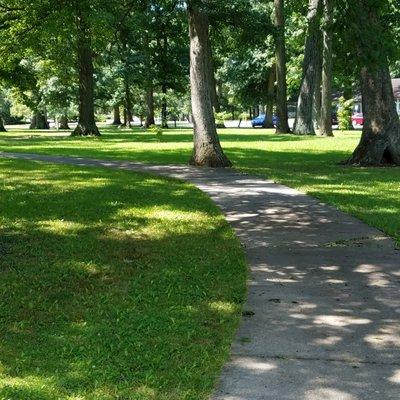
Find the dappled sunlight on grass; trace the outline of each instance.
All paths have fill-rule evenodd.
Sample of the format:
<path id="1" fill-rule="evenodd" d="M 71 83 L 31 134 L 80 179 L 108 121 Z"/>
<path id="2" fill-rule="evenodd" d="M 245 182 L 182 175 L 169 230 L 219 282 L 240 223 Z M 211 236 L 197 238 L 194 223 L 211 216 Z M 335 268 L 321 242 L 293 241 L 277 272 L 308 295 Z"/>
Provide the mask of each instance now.
<path id="1" fill-rule="evenodd" d="M 143 400 L 207 399 L 228 353 L 245 297 L 246 268 L 242 248 L 218 210 L 206 196 L 192 186 L 175 181 L 119 171 L 74 168 L 21 161 L 0 160 L 0 175 L 3 183 L 0 187 L 0 337 L 2 350 L 0 354 L 0 397 L 21 400 L 79 399 L 89 400 L 121 398 Z"/>
<path id="2" fill-rule="evenodd" d="M 256 129 L 220 129 L 220 136 L 224 149 L 237 168 L 250 174 L 262 176 L 301 190 L 356 216 L 381 229 L 400 240 L 400 217 L 397 212 L 400 208 L 400 168 L 350 168 L 337 165 L 348 157 L 359 142 L 360 131 L 344 132 L 335 132 L 335 138 L 324 138 L 312 136 L 276 135 L 272 130 Z M 174 129 L 166 130 L 160 142 L 155 136 L 141 129 L 123 131 L 113 128 L 104 128 L 102 138 L 88 138 L 52 137 L 48 131 L 42 134 L 36 131 L 34 137 L 27 131 L 13 132 L 0 136 L 0 150 L 51 154 L 134 161 L 156 164 L 187 164 L 192 150 L 192 132 L 188 129 Z"/>

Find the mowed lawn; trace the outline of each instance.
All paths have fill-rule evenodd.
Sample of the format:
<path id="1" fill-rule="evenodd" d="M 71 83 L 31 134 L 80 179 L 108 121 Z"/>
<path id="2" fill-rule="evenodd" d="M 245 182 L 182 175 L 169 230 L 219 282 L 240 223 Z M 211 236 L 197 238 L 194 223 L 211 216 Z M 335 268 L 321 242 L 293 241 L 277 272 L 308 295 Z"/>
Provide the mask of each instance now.
<path id="1" fill-rule="evenodd" d="M 229 352 L 230 344 L 239 321 L 245 293 L 246 267 L 242 247 L 218 210 L 203 193 L 191 186 L 180 182 L 120 171 L 75 168 L 68 166 L 0 159 L 0 399 L 21 400 L 147 400 L 206 399 L 210 393 Z M 48 142 L 42 139 L 20 140 L 4 139 L 10 150 L 40 150 L 29 146 L 35 143 L 49 153 L 53 142 L 55 153 L 60 143 L 73 146 L 77 144 L 66 139 Z M 95 142 L 89 140 L 82 142 L 81 152 L 86 144 L 89 148 Z"/>
<path id="2" fill-rule="evenodd" d="M 276 135 L 273 131 L 244 129 L 226 129 L 220 131 L 221 140 L 225 150 L 238 169 L 265 177 L 301 190 L 343 210 L 382 230 L 400 241 L 400 168 L 356 168 L 339 166 L 339 163 L 348 157 L 357 145 L 360 137 L 360 132 L 335 132 L 336 138 L 302 137 L 291 135 Z M 0 150 L 30 152 L 128 160 L 159 164 L 184 164 L 188 161 L 192 147 L 192 132 L 187 129 L 166 131 L 162 140 L 158 141 L 155 136 L 139 129 L 128 131 L 106 128 L 102 138 L 68 138 L 65 133 L 58 134 L 54 132 L 45 133 L 24 131 L 16 131 L 0 135 Z"/>

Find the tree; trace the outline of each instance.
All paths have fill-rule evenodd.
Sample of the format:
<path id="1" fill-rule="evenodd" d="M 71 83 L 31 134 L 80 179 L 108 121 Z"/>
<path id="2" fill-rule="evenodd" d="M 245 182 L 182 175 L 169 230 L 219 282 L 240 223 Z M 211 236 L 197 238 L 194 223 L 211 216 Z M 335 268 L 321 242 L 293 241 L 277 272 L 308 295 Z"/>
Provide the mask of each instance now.
<path id="1" fill-rule="evenodd" d="M 346 11 L 346 18 L 349 22 L 348 31 L 350 37 L 349 42 L 355 44 L 360 67 L 362 99 L 363 103 L 364 123 L 361 141 L 350 158 L 345 162 L 350 165 L 371 166 L 378 166 L 384 164 L 400 165 L 400 123 L 396 108 L 389 69 L 389 59 L 394 53 L 398 47 L 398 37 L 394 33 L 393 27 L 397 28 L 397 23 L 390 19 L 394 16 L 397 21 L 399 10 L 394 2 L 367 0 L 357 0 L 345 3 Z M 360 16 L 356 11 L 360 9 L 364 10 Z"/>
<path id="2" fill-rule="evenodd" d="M 308 24 L 303 65 L 303 74 L 302 83 L 298 100 L 296 118 L 293 133 L 300 135 L 315 135 L 313 119 L 313 109 L 318 63 L 320 36 L 319 24 L 320 22 L 321 0 L 309 0 L 309 6 L 307 18 Z"/>
<path id="3" fill-rule="evenodd" d="M 113 120 L 112 125 L 119 126 L 122 124 L 121 117 L 121 113 L 120 104 L 115 104 L 113 108 Z"/>
<path id="4" fill-rule="evenodd" d="M 4 125 L 4 111 L 6 107 L 5 100 L 2 91 L 1 87 L 0 89 L 0 132 L 6 132 L 6 129 Z"/>
<path id="5" fill-rule="evenodd" d="M 323 32 L 322 81 L 321 106 L 320 125 L 319 135 L 323 136 L 333 136 L 332 125 L 332 88 L 333 76 L 332 57 L 333 50 L 332 46 L 333 38 L 333 32 L 332 28 L 333 22 L 333 0 L 323 0 L 324 16 L 323 25 Z"/>
<path id="6" fill-rule="evenodd" d="M 274 128 L 273 117 L 275 98 L 275 85 L 277 73 L 276 72 L 276 64 L 273 64 L 270 69 L 269 74 L 267 85 L 267 94 L 266 109 L 266 113 L 265 111 L 266 116 L 263 127 L 266 128 Z"/>
<path id="7" fill-rule="evenodd" d="M 101 136 L 96 124 L 95 120 L 94 99 L 94 70 L 93 63 L 92 34 L 91 27 L 88 20 L 87 9 L 84 9 L 85 6 L 76 4 L 76 43 L 78 64 L 79 84 L 79 118 L 77 128 L 73 131 L 72 136 Z"/>
<path id="8" fill-rule="evenodd" d="M 7 65 L 3 65 L 0 74 L 1 78 L 9 86 L 13 88 L 13 93 L 14 97 L 17 101 L 30 109 L 32 113 L 31 120 L 30 129 L 49 129 L 49 125 L 47 121 L 47 115 L 46 106 L 43 100 L 43 90 L 41 83 L 44 73 L 47 68 L 46 62 L 32 55 L 32 53 L 21 59 L 19 54 L 14 55 L 9 61 Z"/>
<path id="9" fill-rule="evenodd" d="M 275 33 L 276 59 L 276 79 L 277 83 L 276 104 L 276 112 L 278 119 L 276 129 L 277 133 L 290 133 L 288 118 L 287 93 L 287 75 L 286 54 L 285 31 L 285 11 L 284 0 L 274 0 L 275 12 L 274 23 L 276 31 Z"/>
<path id="10" fill-rule="evenodd" d="M 231 163 L 222 150 L 218 136 L 216 126 L 213 107 L 212 90 L 208 74 L 211 69 L 209 57 L 211 53 L 209 48 L 210 44 L 209 35 L 209 21 L 206 11 L 191 2 L 188 4 L 189 24 L 190 48 L 190 76 L 193 120 L 194 124 L 194 148 L 192 157 L 190 163 L 194 165 L 213 167 L 230 167 Z"/>

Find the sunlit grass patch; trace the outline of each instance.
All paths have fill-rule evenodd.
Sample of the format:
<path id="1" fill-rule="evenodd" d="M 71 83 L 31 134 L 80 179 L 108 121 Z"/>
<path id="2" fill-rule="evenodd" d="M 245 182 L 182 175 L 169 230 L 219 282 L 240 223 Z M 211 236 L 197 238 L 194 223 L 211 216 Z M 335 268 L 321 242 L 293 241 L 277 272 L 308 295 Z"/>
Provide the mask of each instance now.
<path id="1" fill-rule="evenodd" d="M 0 160 L 0 398 L 16 400 L 80 399 L 84 400 L 113 399 L 141 400 L 206 399 L 228 354 L 231 342 L 241 314 L 241 306 L 245 296 L 246 268 L 242 249 L 230 228 L 218 210 L 204 194 L 187 184 L 131 173 L 101 169 L 85 169 L 21 161 Z"/>
<path id="2" fill-rule="evenodd" d="M 229 157 L 240 171 L 265 177 L 301 190 L 356 216 L 400 240 L 400 168 L 354 168 L 339 166 L 340 162 L 348 158 L 359 142 L 360 131 L 335 132 L 335 138 L 324 138 L 313 136 L 276 135 L 272 130 L 256 129 L 221 129 L 220 134 L 222 144 Z M 35 132 L 33 138 L 30 131 L 17 131 L 0 135 L 0 150 L 55 154 L 135 161 L 157 164 L 187 164 L 192 150 L 192 132 L 188 129 L 171 129 L 164 132 L 162 143 L 155 136 L 141 129 L 123 131 L 113 128 L 104 128 L 101 139 L 60 137 L 52 137 L 50 133 Z"/>

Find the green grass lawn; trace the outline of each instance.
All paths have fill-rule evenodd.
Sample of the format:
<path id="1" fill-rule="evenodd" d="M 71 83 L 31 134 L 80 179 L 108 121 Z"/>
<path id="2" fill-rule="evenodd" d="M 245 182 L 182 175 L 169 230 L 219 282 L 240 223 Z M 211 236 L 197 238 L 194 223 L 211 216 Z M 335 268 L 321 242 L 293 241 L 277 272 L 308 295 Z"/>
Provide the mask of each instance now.
<path id="1" fill-rule="evenodd" d="M 360 218 L 368 223 L 381 229 L 400 241 L 400 168 L 354 168 L 339 166 L 339 162 L 347 158 L 358 144 L 360 132 L 336 133 L 336 138 L 300 137 L 289 135 L 275 135 L 271 130 L 227 129 L 220 131 L 223 146 L 236 168 L 249 173 L 263 176 L 299 189 Z M 188 162 L 192 146 L 192 135 L 190 130 L 169 130 L 160 143 L 155 136 L 137 129 L 129 132 L 103 128 L 103 138 L 84 138 L 54 137 L 55 132 L 46 133 L 18 131 L 0 135 L 0 150 L 69 155 L 137 161 L 160 164 L 183 164 Z"/>
<path id="2" fill-rule="evenodd" d="M 246 268 L 242 248 L 218 210 L 205 195 L 193 187 L 179 182 L 126 172 L 100 169 L 83 169 L 66 166 L 0 159 L 0 399 L 21 400 L 147 400 L 206 399 L 213 387 L 228 353 L 231 341 L 240 318 L 241 306 L 245 296 Z M 97 155 L 91 148 L 100 144 L 103 152 L 114 143 L 130 142 L 111 138 L 107 141 L 30 139 L 21 140 L 7 138 L 2 141 L 2 147 L 11 150 L 28 151 L 59 152 L 63 146 L 79 149 L 79 154 Z"/>

